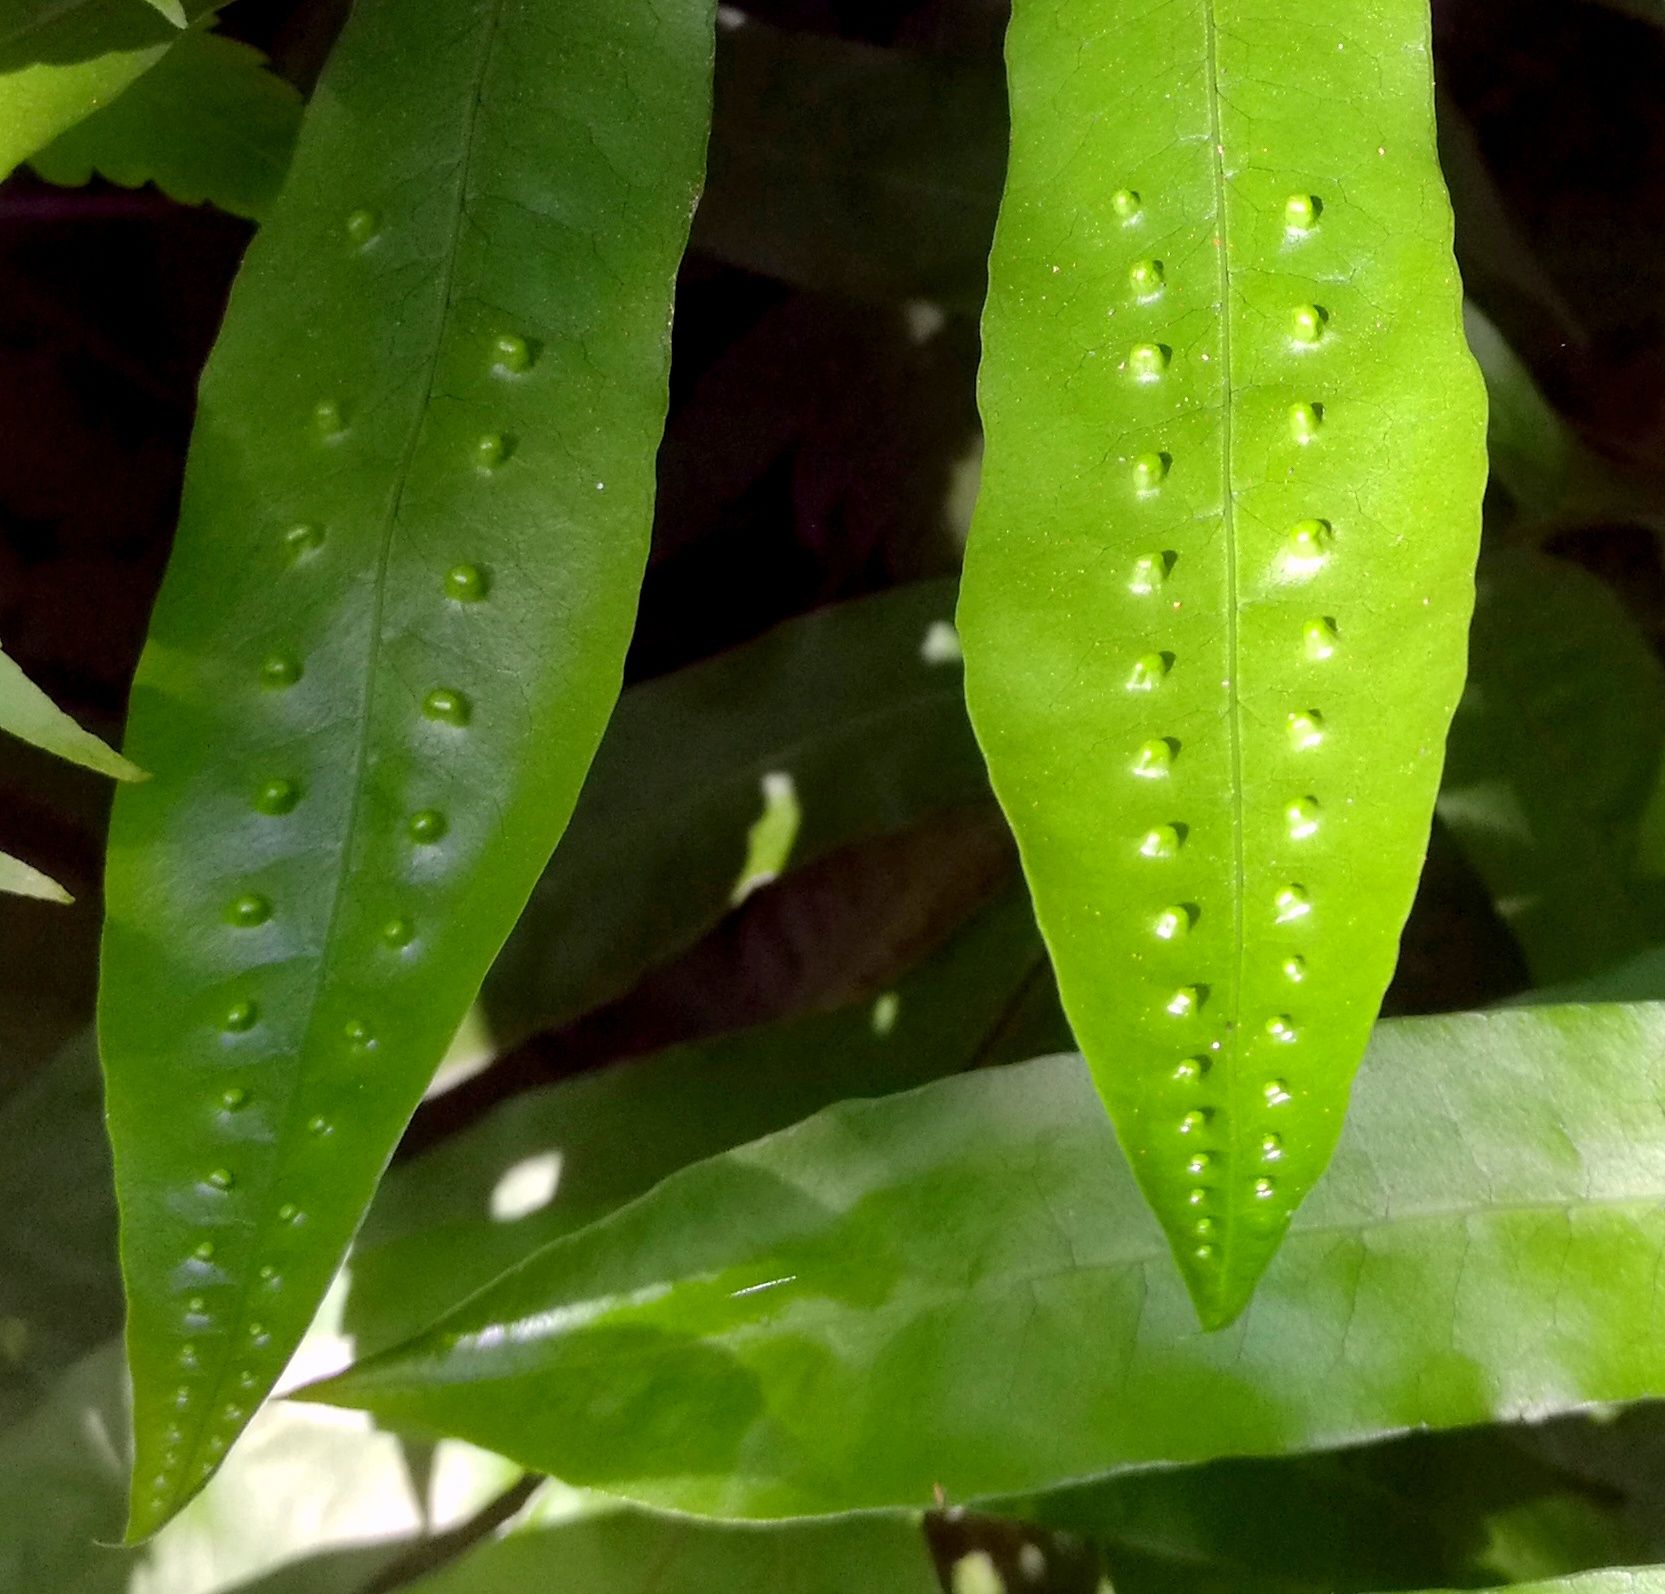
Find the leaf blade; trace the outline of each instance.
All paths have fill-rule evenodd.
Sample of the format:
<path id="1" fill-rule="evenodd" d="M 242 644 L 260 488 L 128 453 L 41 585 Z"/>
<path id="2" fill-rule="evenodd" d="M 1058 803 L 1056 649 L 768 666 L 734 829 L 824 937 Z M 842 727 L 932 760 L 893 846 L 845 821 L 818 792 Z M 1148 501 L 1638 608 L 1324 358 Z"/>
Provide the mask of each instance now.
<path id="1" fill-rule="evenodd" d="M 1127 1153 L 1168 1234 L 1205 1326 L 1231 1321 L 1328 1158 L 1395 954 L 1426 842 L 1445 729 L 1460 688 L 1485 463 L 1483 385 L 1461 341 L 1450 215 L 1434 157 L 1426 10 L 1415 0 L 1377 7 L 1201 0 L 1153 11 L 1124 0 L 1017 6 L 1007 48 L 1014 110 L 1012 161 L 993 260 L 980 388 L 989 445 L 960 606 L 971 715 L 1020 846 L 1067 1009 Z M 1277 1169 L 1260 1152 L 1268 1134 L 1285 1145 Z"/>
<path id="2" fill-rule="evenodd" d="M 1665 1006 L 1542 1009 L 1383 1023 L 1364 1069 L 1342 1146 L 1250 1306 L 1229 1331 L 1199 1334 L 1160 1232 L 1111 1146 L 1086 1070 L 1072 1057 L 964 1076 L 873 1104 L 850 1104 L 675 1176 L 612 1218 L 548 1247 L 401 1349 L 301 1395 L 370 1410 L 393 1424 L 456 1433 L 564 1478 L 657 1506 L 703 1514 L 765 1517 L 910 1505 L 940 1484 L 952 1500 L 971 1501 L 1146 1466 L 1333 1447 L 1408 1429 L 1515 1420 L 1652 1395 L 1665 1385 L 1665 1330 L 1642 1311 L 1665 1240 L 1665 1150 L 1656 1132 Z"/>
<path id="3" fill-rule="evenodd" d="M 1525 553 L 1509 553 L 1483 561 L 1471 641 L 1472 672 L 1454 722 L 1438 812 L 1487 886 L 1540 985 L 1586 979 L 1665 938 L 1665 894 L 1640 855 L 1650 792 L 1665 754 L 1665 670 L 1648 640 L 1606 583 L 1568 562 Z"/>
<path id="4" fill-rule="evenodd" d="M 0 27 L 0 177 L 4 177 L 63 132 L 119 97 L 132 83 L 159 62 L 179 37 L 178 29 L 158 13 L 125 0 L 34 0 Z M 212 1 L 194 0 L 189 13 L 197 16 L 213 9 Z"/>
<path id="5" fill-rule="evenodd" d="M 982 761 L 964 717 L 960 670 L 941 654 L 954 599 L 953 581 L 925 581 L 814 611 L 725 654 L 628 689 L 620 700 L 567 833 L 481 992 L 490 1030 L 501 1048 L 563 1023 L 626 990 L 642 972 L 690 946 L 728 910 L 760 784 L 777 773 L 792 779 L 804 812 L 791 857 L 806 864 L 851 841 L 900 831 L 933 814 L 990 800 Z"/>
<path id="6" fill-rule="evenodd" d="M 131 189 L 151 182 L 182 204 L 209 204 L 256 221 L 266 214 L 284 177 L 301 111 L 299 92 L 267 68 L 266 59 L 248 45 L 193 29 L 116 101 L 67 130 L 30 160 L 36 172 L 50 183 L 81 187 L 95 175 Z"/>
<path id="7" fill-rule="evenodd" d="M 779 1594 L 843 1594 L 855 1588 L 883 1589 L 888 1594 L 935 1594 L 941 1587 L 916 1520 L 905 1518 L 867 1518 L 804 1524 L 770 1532 L 728 1524 L 711 1524 L 614 1509 L 548 1523 L 529 1522 L 461 1557 L 450 1566 L 410 1586 L 419 1594 L 488 1594 L 511 1587 L 558 1587 L 568 1594 L 644 1594 L 670 1587 L 682 1594 L 727 1594 L 734 1589 L 769 1589 Z"/>
<path id="8" fill-rule="evenodd" d="M 966 924 L 947 945 L 875 1002 L 804 1016 L 665 1051 L 512 1098 L 484 1120 L 406 1165 L 385 1182 L 353 1250 L 346 1323 L 360 1346 L 384 1347 L 418 1332 L 469 1289 L 482 1286 L 533 1251 L 614 1211 L 675 1171 L 850 1097 L 877 1095 L 1027 1053 L 1013 1048 L 1068 1041 L 1048 989 L 1041 951 L 1025 895 L 1010 889 Z M 542 1165 L 554 1183 L 543 1201 L 511 1219 L 497 1201 L 517 1172 Z M 783 1078 L 781 1057 L 796 1059 Z"/>
<path id="9" fill-rule="evenodd" d="M 32 866 L 9 854 L 0 852 L 0 892 L 65 905 L 72 903 L 74 898 L 63 886 Z"/>
<path id="10" fill-rule="evenodd" d="M 118 780 L 137 781 L 145 779 L 145 772 L 110 748 L 104 741 L 81 727 L 72 717 L 60 710 L 42 690 L 31 682 L 13 659 L 0 652 L 0 729 L 60 758 Z"/>
<path id="11" fill-rule="evenodd" d="M 661 0 L 647 9 L 562 5 L 558 45 L 547 0 L 484 0 L 439 14 L 407 0 L 369 0 L 355 9 L 307 115 L 290 182 L 251 250 L 203 387 L 178 541 L 135 686 L 128 737 L 158 778 L 112 819 L 101 1025 L 122 1216 L 136 1438 L 131 1537 L 152 1531 L 204 1482 L 301 1336 L 416 1101 L 565 823 L 616 693 L 650 526 L 653 451 L 665 410 L 670 298 L 704 151 L 712 19 L 708 0 Z"/>

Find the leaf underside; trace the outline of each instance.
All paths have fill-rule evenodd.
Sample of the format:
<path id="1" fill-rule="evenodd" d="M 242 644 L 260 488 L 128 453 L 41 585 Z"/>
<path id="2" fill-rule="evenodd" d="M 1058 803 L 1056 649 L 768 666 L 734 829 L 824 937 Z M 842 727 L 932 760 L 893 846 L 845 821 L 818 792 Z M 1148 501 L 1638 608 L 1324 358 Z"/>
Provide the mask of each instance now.
<path id="1" fill-rule="evenodd" d="M 1073 1056 L 975 1073 L 875 1103 L 845 1103 L 789 1130 L 685 1170 L 602 1222 L 544 1248 L 412 1341 L 306 1393 L 413 1431 L 456 1434 L 564 1479 L 659 1507 L 719 1516 L 768 1517 L 916 1506 L 938 1488 L 956 1503 L 1029 1492 L 1134 1468 L 1339 1447 L 1409 1429 L 1531 1419 L 1655 1395 L 1665 1384 L 1665 1321 L 1647 1310 L 1665 1251 L 1665 1142 L 1659 1134 L 1665 1006 L 1550 1008 L 1385 1022 L 1377 1029 L 1342 1146 L 1245 1313 L 1225 1332 L 1200 1334 L 1161 1235 L 1117 1158 L 1084 1069 Z"/>
<path id="2" fill-rule="evenodd" d="M 708 0 L 484 0 L 438 9 L 410 0 L 361 0 L 309 108 L 289 182 L 249 255 L 203 384 L 178 537 L 133 694 L 127 747 L 156 777 L 112 821 L 100 1019 L 122 1226 L 136 1445 L 129 1536 L 154 1531 L 209 1477 L 301 1337 L 403 1127 L 564 825 L 616 694 L 650 527 L 654 453 L 665 410 L 670 294 L 700 176 L 708 120 L 712 13 Z"/>
<path id="3" fill-rule="evenodd" d="M 62 134 L 30 161 L 39 176 L 58 184 L 78 187 L 96 175 L 131 189 L 151 182 L 181 204 L 212 203 L 232 213 L 255 219 L 265 215 L 285 175 L 300 114 L 300 98 L 294 88 L 268 69 L 261 53 L 240 42 L 193 29 L 117 100 Z"/>
<path id="4" fill-rule="evenodd" d="M 134 0 L 27 0 L 0 23 L 0 179 L 68 129 L 116 99 L 140 76 L 160 61 L 180 36 L 178 28 L 156 9 Z M 215 9 L 214 0 L 194 0 L 185 10 L 188 19 Z"/>
<path id="5" fill-rule="evenodd" d="M 1419 873 L 1450 715 L 1461 685 L 1485 465 L 1483 387 L 1463 344 L 1450 215 L 1434 155 L 1426 6 L 1419 0 L 1175 0 L 1019 0 L 1007 44 L 1014 126 L 1010 174 L 992 261 L 980 393 L 989 445 L 960 604 L 969 703 L 996 789 L 1017 834 L 1063 998 L 1127 1156 L 1165 1229 L 1205 1326 L 1233 1319 L 1332 1151 Z"/>

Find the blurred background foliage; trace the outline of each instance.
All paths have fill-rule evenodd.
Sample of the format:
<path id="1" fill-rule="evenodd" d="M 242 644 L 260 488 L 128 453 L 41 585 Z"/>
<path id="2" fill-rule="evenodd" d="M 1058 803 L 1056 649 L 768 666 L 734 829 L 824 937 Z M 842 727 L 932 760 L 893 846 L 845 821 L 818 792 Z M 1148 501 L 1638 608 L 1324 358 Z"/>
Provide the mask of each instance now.
<path id="1" fill-rule="evenodd" d="M 962 717 L 948 614 L 978 467 L 976 316 L 1005 149 L 1000 0 L 753 0 L 722 8 L 710 180 L 682 276 L 653 557 L 623 703 L 572 831 L 409 1137 L 346 1280 L 302 1355 L 309 1370 L 419 1324 L 428 1308 L 690 1160 L 796 1119 L 826 1101 L 1066 1046 L 1005 837 Z M 1525 1428 L 1402 1438 L 1353 1452 L 1134 1475 L 970 1516 L 945 1500 L 924 1519 L 755 1530 L 655 1519 L 531 1480 L 463 1445 L 405 1445 L 345 1414 L 280 1406 L 263 1415 L 219 1482 L 153 1547 L 114 1551 L 122 1487 L 118 1277 L 91 1023 L 107 783 L 7 740 L 0 750 L 6 844 L 75 892 L 76 904 L 0 903 L 0 1588 L 143 1591 L 456 1589 L 1047 1589 L 1348 1591 L 1477 1586 L 1665 1557 L 1665 1420 L 1651 1406 Z M 1492 473 L 1471 688 L 1459 716 L 1433 844 L 1388 1011 L 1468 1009 L 1546 991 L 1665 997 L 1665 248 L 1665 11 L 1653 0 L 1434 0 L 1439 117 L 1475 347 L 1493 392 Z M 73 145 L 19 174 L 0 187 L 0 644 L 81 723 L 114 739 L 172 529 L 197 379 L 252 223 L 100 176 Z M 341 20 L 342 0 L 237 0 L 220 24 L 305 92 Z"/>

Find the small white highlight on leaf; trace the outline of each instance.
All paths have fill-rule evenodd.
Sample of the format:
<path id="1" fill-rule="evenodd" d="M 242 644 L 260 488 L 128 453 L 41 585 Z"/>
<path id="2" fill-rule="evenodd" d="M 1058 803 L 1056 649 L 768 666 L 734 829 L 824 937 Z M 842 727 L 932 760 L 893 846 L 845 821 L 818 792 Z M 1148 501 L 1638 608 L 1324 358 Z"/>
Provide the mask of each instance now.
<path id="1" fill-rule="evenodd" d="M 928 627 L 920 647 L 920 657 L 926 664 L 935 665 L 959 664 L 963 659 L 963 653 L 957 632 L 951 621 L 937 620 Z"/>
<path id="2" fill-rule="evenodd" d="M 1007 1594 L 1006 1585 L 990 1556 L 984 1551 L 976 1551 L 961 1558 L 953 1564 L 951 1580 L 953 1594 Z"/>
<path id="3" fill-rule="evenodd" d="M 900 995 L 892 990 L 881 994 L 874 1002 L 871 1014 L 871 1024 L 873 1032 L 879 1036 L 888 1036 L 893 1030 L 899 1015 L 900 1005 Z"/>
<path id="4" fill-rule="evenodd" d="M 1038 1544 L 1026 1543 L 1021 1547 L 1018 1557 L 1019 1568 L 1025 1578 L 1032 1583 L 1040 1583 L 1046 1574 L 1046 1556 Z"/>
<path id="5" fill-rule="evenodd" d="M 731 1298 L 738 1299 L 762 1293 L 796 1281 L 797 1275 L 786 1275 L 781 1277 L 764 1281 L 732 1291 Z"/>
<path id="6" fill-rule="evenodd" d="M 445 1093 L 481 1071 L 497 1058 L 502 1048 L 480 1003 L 474 1003 L 464 1017 L 454 1039 L 424 1096 L 428 1100 Z"/>
<path id="7" fill-rule="evenodd" d="M 758 888 L 775 880 L 786 866 L 801 824 L 801 810 L 792 776 L 784 771 L 769 771 L 761 780 L 762 812 L 748 831 L 746 857 L 741 874 L 731 894 L 731 903 L 738 904 Z"/>
<path id="8" fill-rule="evenodd" d="M 558 1186 L 562 1160 L 560 1152 L 550 1151 L 525 1158 L 507 1169 L 494 1186 L 489 1199 L 490 1216 L 496 1222 L 511 1222 L 527 1216 L 548 1206 L 554 1198 Z"/>

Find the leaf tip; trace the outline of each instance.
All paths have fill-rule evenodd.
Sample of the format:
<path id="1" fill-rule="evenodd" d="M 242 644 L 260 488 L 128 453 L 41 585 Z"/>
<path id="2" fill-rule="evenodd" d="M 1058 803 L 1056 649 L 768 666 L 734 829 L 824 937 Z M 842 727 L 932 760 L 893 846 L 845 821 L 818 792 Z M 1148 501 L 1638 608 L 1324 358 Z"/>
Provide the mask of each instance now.
<path id="1" fill-rule="evenodd" d="M 1171 1235 L 1175 1259 L 1201 1329 L 1206 1333 L 1217 1333 L 1235 1325 L 1250 1302 L 1272 1253 L 1247 1254 L 1224 1246 L 1198 1245 Z"/>

